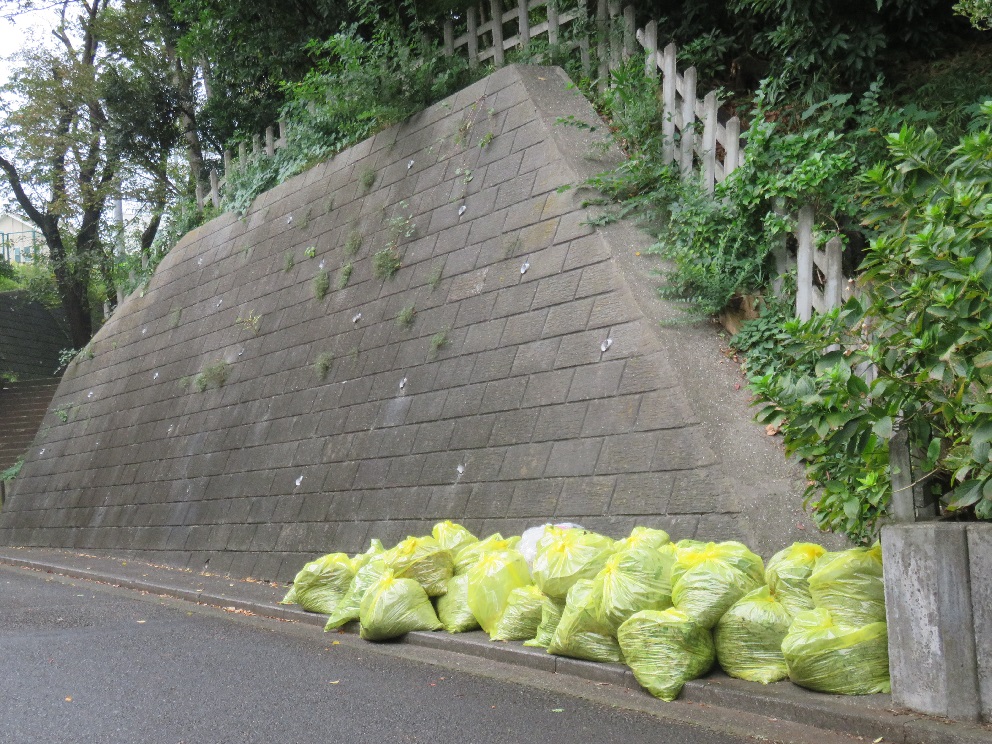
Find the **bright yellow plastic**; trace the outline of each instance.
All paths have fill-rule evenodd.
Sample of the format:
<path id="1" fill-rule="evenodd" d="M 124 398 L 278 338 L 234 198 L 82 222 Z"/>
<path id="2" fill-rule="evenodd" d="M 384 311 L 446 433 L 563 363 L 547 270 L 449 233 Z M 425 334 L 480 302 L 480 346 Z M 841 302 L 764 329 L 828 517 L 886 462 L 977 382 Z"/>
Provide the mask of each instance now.
<path id="1" fill-rule="evenodd" d="M 675 606 L 698 624 L 707 629 L 713 628 L 724 613 L 737 601 L 748 593 L 761 586 L 763 582 L 723 561 L 714 559 L 697 563 L 683 573 L 673 586 L 672 599 Z"/>
<path id="2" fill-rule="evenodd" d="M 752 577 L 758 585 L 765 583 L 764 574 L 764 566 L 761 558 L 740 542 L 732 541 L 717 543 L 700 543 L 693 541 L 686 541 L 685 546 L 681 541 L 677 546 L 676 554 L 677 559 L 672 568 L 671 580 L 674 585 L 685 572 L 702 563 L 712 561 L 720 561 Z"/>
<path id="3" fill-rule="evenodd" d="M 616 550 L 620 551 L 635 548 L 659 548 L 671 542 L 669 534 L 663 530 L 650 528 L 642 526 L 636 526 L 632 530 L 629 536 L 621 540 L 616 543 Z"/>
<path id="4" fill-rule="evenodd" d="M 442 547 L 450 551 L 454 556 L 460 548 L 472 543 L 478 542 L 478 538 L 474 535 L 466 528 L 449 520 L 435 524 L 432 530 L 432 535 Z"/>
<path id="5" fill-rule="evenodd" d="M 496 623 L 490 637 L 494 641 L 503 641 L 526 640 L 533 638 L 541 621 L 544 595 L 534 584 L 512 590 L 507 598 L 506 607 Z"/>
<path id="6" fill-rule="evenodd" d="M 469 607 L 484 631 L 491 634 L 506 606 L 508 597 L 513 590 L 532 583 L 525 559 L 515 549 L 497 552 L 484 554 L 468 571 L 468 586 L 467 597 Z"/>
<path id="7" fill-rule="evenodd" d="M 331 614 L 344 595 L 354 575 L 352 559 L 345 553 L 333 553 L 321 557 L 306 564 L 295 576 L 292 589 L 282 601 L 287 604 L 294 602 L 307 611 L 325 614 Z"/>
<path id="8" fill-rule="evenodd" d="M 369 588 L 374 584 L 388 571 L 382 553 L 371 559 L 358 570 L 351 582 L 346 593 L 330 615 L 324 628 L 325 632 L 336 629 L 349 622 L 359 619 L 361 602 Z"/>
<path id="9" fill-rule="evenodd" d="M 809 579 L 810 590 L 815 608 L 828 610 L 835 622 L 854 627 L 859 627 L 886 620 L 885 611 L 881 546 L 876 544 L 873 548 L 855 548 L 836 553 L 826 553 L 817 563 Z"/>
<path id="10" fill-rule="evenodd" d="M 827 551 L 818 544 L 797 542 L 775 554 L 766 565 L 765 578 L 775 597 L 792 616 L 814 608 L 813 600 L 809 588 L 809 578 L 816 563 Z"/>
<path id="11" fill-rule="evenodd" d="M 816 609 L 798 614 L 783 642 L 782 649 L 789 671 L 789 677 L 794 683 L 817 691 L 836 694 L 855 695 L 890 692 L 887 627 L 884 622 L 872 623 L 859 628 L 836 625 L 828 610 Z"/>
<path id="12" fill-rule="evenodd" d="M 541 620 L 534 637 L 524 643 L 525 646 L 536 647 L 547 649 L 551 642 L 555 631 L 560 622 L 565 605 L 563 601 L 544 596 L 542 607 Z"/>
<path id="13" fill-rule="evenodd" d="M 453 575 L 453 561 L 450 551 L 442 547 L 438 541 L 430 536 L 408 537 L 383 555 L 387 565 L 397 578 L 411 578 L 420 583 L 429 596 L 441 596 L 447 591 L 446 583 Z"/>
<path id="14" fill-rule="evenodd" d="M 714 648 L 710 632 L 693 621 L 684 613 L 674 608 L 662 611 L 642 611 L 635 614 L 618 628 L 618 639 L 626 661 L 639 683 L 653 695 L 667 701 L 672 701 L 679 695 L 686 681 L 702 676 L 711 668 L 715 657 Z"/>
<path id="15" fill-rule="evenodd" d="M 468 605 L 468 574 L 462 574 L 453 577 L 447 581 L 447 593 L 436 600 L 436 607 L 438 618 L 449 633 L 457 633 L 475 630 L 480 627 L 474 615 Z"/>
<path id="16" fill-rule="evenodd" d="M 361 636 L 364 640 L 377 641 L 389 640 L 413 631 L 441 629 L 442 625 L 438 619 L 429 598 L 421 585 L 413 579 L 398 578 L 388 573 L 369 588 L 362 600 L 360 608 Z"/>
<path id="17" fill-rule="evenodd" d="M 592 579 L 603 567 L 614 551 L 614 540 L 595 533 L 577 529 L 562 529 L 550 527 L 538 543 L 538 550 L 532 569 L 535 583 L 545 595 L 560 599 L 566 598 L 570 588 L 579 580 Z"/>
<path id="18" fill-rule="evenodd" d="M 500 552 L 512 549 L 511 541 L 502 537 L 498 532 L 488 537 L 472 543 L 468 543 L 456 551 L 454 555 L 454 569 L 456 574 L 466 573 L 484 554 L 492 552 Z"/>
<path id="19" fill-rule="evenodd" d="M 733 677 L 766 684 L 788 677 L 788 670 L 781 650 L 782 642 L 792 622 L 792 615 L 774 598 L 768 586 L 764 586 L 751 592 L 738 601 L 721 617 L 714 630 L 714 641 L 718 662 L 727 674 Z"/>
<path id="20" fill-rule="evenodd" d="M 671 587 L 669 576 L 670 565 L 656 548 L 647 546 L 640 548 L 629 549 L 613 554 L 593 581 L 598 584 L 600 601 L 596 609 L 596 618 L 614 631 L 631 616 L 640 610 L 662 610 L 672 606 Z"/>
<path id="21" fill-rule="evenodd" d="M 580 580 L 574 584 L 568 593 L 566 605 L 547 650 L 553 654 L 592 661 L 603 662 L 623 662 L 622 653 L 610 627 L 597 620 L 595 616 L 595 609 L 599 602 L 599 595 L 593 580 Z"/>

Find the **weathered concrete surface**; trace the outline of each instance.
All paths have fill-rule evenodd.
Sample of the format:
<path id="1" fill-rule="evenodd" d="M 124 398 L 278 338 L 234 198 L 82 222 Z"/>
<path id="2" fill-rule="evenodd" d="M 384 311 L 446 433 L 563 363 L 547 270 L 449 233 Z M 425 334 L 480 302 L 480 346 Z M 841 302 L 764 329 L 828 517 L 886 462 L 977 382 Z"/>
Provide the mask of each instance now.
<path id="1" fill-rule="evenodd" d="M 625 268 L 644 236 L 590 227 L 578 192 L 557 190 L 619 161 L 592 109 L 558 69 L 514 65 L 259 197 L 243 220 L 226 214 L 188 235 L 162 264 L 144 294 L 128 299 L 94 341 L 95 358 L 80 360 L 68 372 L 54 404 L 70 411 L 65 424 L 51 413 L 0 521 L 0 543 L 142 552 L 152 560 L 262 577 L 288 578 L 313 553 L 360 549 L 373 535 L 387 542 L 427 531 L 437 519 L 456 518 L 477 532 L 516 531 L 549 518 L 568 519 L 617 536 L 639 523 L 666 528 L 676 537 L 741 538 L 766 555 L 813 530 L 799 509 L 802 484 L 773 439 L 751 423 L 745 395 L 711 328 L 662 329 L 648 288 Z M 372 256 L 394 242 L 403 264 L 392 279 L 375 277 Z M 597 123 L 597 131 L 556 125 L 559 116 Z M 331 290 L 320 300 L 313 287 L 326 271 Z M 347 287 L 337 289 L 342 266 L 354 264 Z M 407 308 L 416 309 L 410 326 L 397 322 Z"/>
<path id="2" fill-rule="evenodd" d="M 989 537 L 988 530 L 969 536 L 966 524 L 919 523 L 884 527 L 882 534 L 885 592 L 893 702 L 918 711 L 964 721 L 979 721 L 982 706 L 979 685 L 978 659 L 982 658 L 987 673 L 991 646 L 976 642 L 977 621 L 988 615 L 988 574 L 984 576 L 985 597 L 973 595 L 973 568 L 987 567 L 990 560 L 987 541 L 982 555 L 981 536 Z M 974 562 L 969 560 L 969 542 L 977 548 Z M 980 629 L 987 641 L 988 627 Z"/>
<path id="3" fill-rule="evenodd" d="M 974 616 L 973 623 L 977 656 L 977 668 L 981 710 L 983 719 L 992 724 L 992 524 L 970 524 L 968 528 L 968 551 L 970 566 L 971 599 Z"/>

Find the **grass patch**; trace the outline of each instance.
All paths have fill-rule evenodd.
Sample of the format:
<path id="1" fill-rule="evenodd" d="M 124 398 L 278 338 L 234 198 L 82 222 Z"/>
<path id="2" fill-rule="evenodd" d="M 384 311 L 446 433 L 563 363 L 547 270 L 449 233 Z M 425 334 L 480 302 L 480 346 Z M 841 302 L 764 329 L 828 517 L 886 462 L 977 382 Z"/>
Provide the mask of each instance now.
<path id="1" fill-rule="evenodd" d="M 426 280 L 432 292 L 437 288 L 441 280 L 443 272 L 443 266 L 436 266 Z"/>
<path id="2" fill-rule="evenodd" d="M 259 333 L 262 316 L 250 310 L 245 317 L 237 317 L 236 324 L 246 330 L 251 330 L 256 336 Z"/>
<path id="3" fill-rule="evenodd" d="M 377 176 L 374 170 L 370 168 L 366 168 L 359 176 L 359 182 L 362 188 L 365 193 L 369 192 L 375 184 Z"/>
<path id="4" fill-rule="evenodd" d="M 450 345 L 449 329 L 446 328 L 439 331 L 432 336 L 430 340 L 430 353 L 431 357 L 437 356 L 442 349 Z"/>
<path id="5" fill-rule="evenodd" d="M 322 269 L 317 274 L 314 278 L 312 284 L 314 296 L 317 301 L 322 301 L 327 295 L 330 285 L 330 279 L 327 271 Z"/>
<path id="6" fill-rule="evenodd" d="M 338 273 L 337 285 L 339 289 L 345 288 L 348 284 L 354 268 L 354 264 L 352 262 L 348 262 L 341 267 Z"/>
<path id="7" fill-rule="evenodd" d="M 363 241 L 362 235 L 356 230 L 351 230 L 348 235 L 345 242 L 344 247 L 345 254 L 350 257 L 354 257 L 360 249 Z"/>
<path id="8" fill-rule="evenodd" d="M 225 361 L 221 360 L 208 365 L 201 370 L 193 379 L 192 384 L 198 392 L 202 392 L 210 387 L 221 388 L 225 383 L 229 373 L 229 364 Z"/>
<path id="9" fill-rule="evenodd" d="M 374 254 L 372 261 L 372 270 L 375 277 L 383 280 L 390 279 L 397 273 L 401 266 L 401 262 L 400 257 L 396 250 L 390 247 L 386 247 Z"/>
<path id="10" fill-rule="evenodd" d="M 283 268 L 284 272 L 289 272 L 295 265 L 295 259 L 291 251 L 287 251 L 284 255 L 283 264 Z"/>
<path id="11" fill-rule="evenodd" d="M 416 314 L 416 310 L 413 304 L 402 308 L 397 315 L 395 321 L 397 326 L 402 329 L 408 329 L 412 327 L 414 323 Z"/>
<path id="12" fill-rule="evenodd" d="M 318 379 L 322 381 L 326 379 L 334 360 L 333 354 L 326 352 L 322 352 L 318 356 L 313 366 Z"/>

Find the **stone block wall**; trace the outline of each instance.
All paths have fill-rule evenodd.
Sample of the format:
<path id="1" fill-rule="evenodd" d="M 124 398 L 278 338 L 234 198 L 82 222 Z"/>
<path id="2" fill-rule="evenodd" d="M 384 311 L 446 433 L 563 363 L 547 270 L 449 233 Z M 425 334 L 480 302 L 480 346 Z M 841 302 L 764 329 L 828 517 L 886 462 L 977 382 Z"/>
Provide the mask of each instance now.
<path id="1" fill-rule="evenodd" d="M 740 499 L 773 474 L 751 459 L 754 447 L 767 449 L 764 432 L 730 409 L 734 424 L 699 417 L 718 396 L 693 392 L 713 371 L 685 369 L 680 340 L 661 331 L 631 286 L 615 254 L 623 240 L 591 227 L 580 192 L 558 190 L 619 161 L 592 109 L 557 68 L 511 66 L 259 197 L 244 217 L 227 214 L 190 233 L 164 260 L 147 289 L 122 305 L 92 343 L 94 355 L 70 367 L 53 405 L 69 411 L 66 422 L 50 413 L 0 521 L 0 543 L 141 553 L 150 559 L 264 578 L 288 579 L 314 553 L 360 550 L 372 536 L 389 544 L 449 517 L 480 533 L 513 533 L 549 519 L 568 520 L 618 536 L 638 523 L 666 528 L 676 537 L 741 538 L 767 553 L 795 538 L 763 512 L 781 508 L 801 490 L 780 453 L 772 453 L 784 485 L 752 514 Z M 727 450 L 720 433 L 743 425 L 748 447 Z M 556 124 L 565 115 L 598 124 L 596 131 Z M 393 257 L 400 259 L 395 275 L 381 275 Z"/>

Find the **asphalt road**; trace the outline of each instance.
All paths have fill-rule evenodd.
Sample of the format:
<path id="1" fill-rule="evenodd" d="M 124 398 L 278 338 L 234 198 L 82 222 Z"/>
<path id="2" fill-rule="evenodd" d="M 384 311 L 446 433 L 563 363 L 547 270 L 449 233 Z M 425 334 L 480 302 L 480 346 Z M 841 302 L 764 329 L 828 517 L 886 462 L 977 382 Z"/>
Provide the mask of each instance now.
<path id="1" fill-rule="evenodd" d="M 152 744 L 343 742 L 350 744 L 400 742 L 531 744 L 636 743 L 727 744 L 749 740 L 712 729 L 683 724 L 592 701 L 587 694 L 569 694 L 567 684 L 544 690 L 497 675 L 443 666 L 443 652 L 421 650 L 434 656 L 426 661 L 403 657 L 398 646 L 382 649 L 349 636 L 321 633 L 315 628 L 196 606 L 183 602 L 40 573 L 3 567 L 0 571 L 0 696 L 0 742 L 15 744 L 101 743 Z"/>

